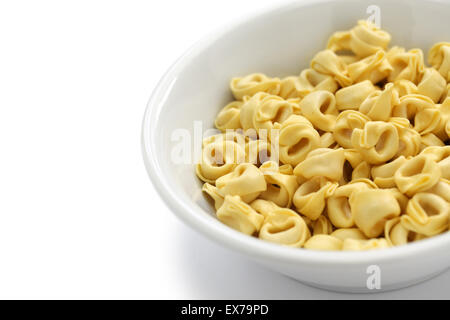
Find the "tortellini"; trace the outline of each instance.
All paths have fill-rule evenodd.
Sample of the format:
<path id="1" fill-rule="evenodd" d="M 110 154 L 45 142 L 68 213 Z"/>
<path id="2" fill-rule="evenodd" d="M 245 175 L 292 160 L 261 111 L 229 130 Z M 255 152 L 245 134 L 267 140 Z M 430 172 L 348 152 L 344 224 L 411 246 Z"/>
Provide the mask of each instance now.
<path id="1" fill-rule="evenodd" d="M 268 241 L 294 247 L 300 247 L 310 238 L 310 232 L 305 222 L 302 217 L 292 210 L 285 208 L 281 208 L 274 205 L 270 207 L 269 212 L 265 213 L 265 218 L 262 226 L 259 232 L 259 238 Z"/>
<path id="2" fill-rule="evenodd" d="M 398 144 L 398 149 L 394 157 L 395 158 L 402 156 L 407 157 L 414 156 L 418 154 L 421 150 L 423 143 L 423 137 L 416 131 L 413 128 L 408 120 L 409 119 L 393 117 L 388 121 L 397 129 L 399 139 Z"/>
<path id="3" fill-rule="evenodd" d="M 362 251 L 367 250 L 382 249 L 389 248 L 390 246 L 388 241 L 384 238 L 378 238 L 366 240 L 354 239 L 349 238 L 344 240 L 342 246 L 342 250 L 345 251 Z"/>
<path id="4" fill-rule="evenodd" d="M 372 93 L 360 104 L 359 111 L 367 115 L 371 120 L 376 121 L 388 121 L 391 116 L 393 106 L 399 103 L 398 93 L 395 91 L 392 83 L 388 83 L 383 91 L 375 91 Z"/>
<path id="5" fill-rule="evenodd" d="M 348 86 L 352 84 L 352 80 L 349 75 L 347 66 L 345 62 L 331 50 L 324 50 L 316 54 L 316 55 L 311 62 L 311 68 L 322 74 L 333 76 L 336 81 L 343 87 Z"/>
<path id="6" fill-rule="evenodd" d="M 256 73 L 240 78 L 233 78 L 230 83 L 230 88 L 233 95 L 237 100 L 242 100 L 246 96 L 252 96 L 257 93 L 264 92 L 270 94 L 278 94 L 280 90 L 281 80 L 278 78 L 271 78 L 261 73 Z"/>
<path id="7" fill-rule="evenodd" d="M 373 167 L 372 167 L 371 171 L 371 175 L 375 183 L 378 187 L 383 188 L 389 188 L 396 187 L 394 176 L 395 173 L 401 165 L 407 161 L 404 156 L 400 156 L 392 161 L 388 163 Z"/>
<path id="8" fill-rule="evenodd" d="M 264 175 L 255 165 L 247 163 L 241 163 L 233 171 L 217 179 L 215 183 L 218 191 L 222 196 L 231 195 L 239 195 L 243 201 L 249 203 L 258 197 L 262 191 L 266 191 L 267 187 L 266 181 Z"/>
<path id="9" fill-rule="evenodd" d="M 431 188 L 438 182 L 441 177 L 441 171 L 437 163 L 429 156 L 421 154 L 417 156 L 407 160 L 397 169 L 394 175 L 394 179 L 397 186 L 400 191 L 410 197 L 417 193 Z"/>
<path id="10" fill-rule="evenodd" d="M 298 74 L 279 77 L 258 73 L 230 79 L 232 99 L 218 113 L 214 123 L 220 133 L 203 138 L 200 161 L 195 166 L 196 174 L 203 183 L 202 190 L 213 205 L 218 220 L 243 234 L 288 247 L 327 251 L 362 251 L 404 245 L 450 231 L 450 42 L 438 42 L 429 51 L 426 66 L 422 49 L 390 46 L 391 36 L 368 21 L 359 21 L 351 30 L 335 32 L 329 39 L 327 46 L 312 57 L 309 67 Z"/>
<path id="11" fill-rule="evenodd" d="M 280 125 L 276 127 L 280 129 L 279 136 L 280 161 L 286 164 L 296 165 L 305 159 L 309 152 L 317 148 L 321 143 L 319 134 L 308 119 L 299 115 L 292 115 Z"/>
<path id="12" fill-rule="evenodd" d="M 396 246 L 406 244 L 409 242 L 420 240 L 426 238 L 426 236 L 407 229 L 402 225 L 400 216 L 390 220 L 386 222 L 385 227 L 385 236 L 388 243 L 392 246 Z"/>
<path id="13" fill-rule="evenodd" d="M 435 69 L 445 78 L 447 82 L 450 82 L 450 43 L 441 42 L 434 45 L 430 50 L 428 56 L 428 63 Z"/>
<path id="14" fill-rule="evenodd" d="M 328 218 L 324 215 L 321 215 L 318 219 L 313 222 L 312 223 L 313 235 L 317 235 L 322 234 L 328 235 L 332 233 L 334 229 L 333 225 L 331 223 Z"/>
<path id="15" fill-rule="evenodd" d="M 321 234 L 320 234 L 312 236 L 304 245 L 304 248 L 309 249 L 317 250 L 332 251 L 341 250 L 343 245 L 343 241 L 340 239 L 329 235 Z"/>
<path id="16" fill-rule="evenodd" d="M 284 165 L 279 168 L 278 164 L 272 161 L 268 161 L 261 165 L 260 170 L 264 173 L 267 184 L 267 190 L 260 194 L 260 198 L 271 201 L 282 207 L 290 207 L 291 205 L 293 196 L 298 186 L 296 177 L 292 175 L 292 167 L 289 165 Z"/>
<path id="17" fill-rule="evenodd" d="M 372 23 L 361 19 L 356 26 L 349 31 L 340 31 L 332 35 L 328 42 L 328 49 L 335 51 L 340 51 L 347 50 L 352 51 L 356 56 L 365 57 L 374 53 L 380 50 L 386 50 L 391 38 L 390 34 L 378 28 Z"/>
<path id="18" fill-rule="evenodd" d="M 326 131 L 331 131 L 335 124 L 338 113 L 338 111 L 336 108 L 336 100 L 334 95 L 328 91 L 323 90 L 319 90 L 309 94 L 300 102 L 299 107 L 303 116 L 307 118 L 314 126 L 321 130 Z"/>
<path id="19" fill-rule="evenodd" d="M 365 124 L 364 128 L 360 129 L 357 128 L 353 131 L 351 139 L 352 146 L 359 151 L 365 160 L 370 164 L 380 164 L 393 158 L 398 149 L 399 141 L 397 129 L 392 124 L 381 121 L 370 121 Z"/>
<path id="20" fill-rule="evenodd" d="M 366 123 L 370 121 L 370 118 L 358 111 L 351 110 L 347 110 L 340 113 L 336 119 L 336 123 L 334 127 L 333 134 L 335 139 L 339 144 L 345 148 L 349 149 L 353 147 L 351 139 L 353 134 L 353 129 L 363 129 Z"/>
<path id="21" fill-rule="evenodd" d="M 388 82 L 394 82 L 398 80 L 408 80 L 416 84 L 418 83 L 421 77 L 425 67 L 424 64 L 423 52 L 419 49 L 412 49 L 406 52 L 404 48 L 397 47 L 393 47 L 387 52 L 386 56 L 389 63 L 393 69 L 390 73 L 388 77 Z"/>
<path id="22" fill-rule="evenodd" d="M 434 194 L 425 192 L 415 194 L 408 203 L 406 214 L 401 217 L 401 223 L 405 228 L 426 236 L 433 236 L 449 229 L 449 221 L 450 207 L 449 203 L 440 197 Z"/>
<path id="23" fill-rule="evenodd" d="M 421 154 L 430 157 L 437 165 L 440 169 L 442 178 L 449 180 L 450 180 L 450 146 L 441 147 L 431 146 L 432 147 L 428 147 L 421 151 Z"/>
<path id="24" fill-rule="evenodd" d="M 375 86 L 368 80 L 364 80 L 364 81 L 356 83 L 350 86 L 341 89 L 337 91 L 335 95 L 336 99 L 336 107 L 339 111 L 346 110 L 358 110 L 363 101 L 372 93 L 376 91 Z"/>
<path id="25" fill-rule="evenodd" d="M 328 212 L 328 216 L 333 225 L 339 228 L 352 228 L 355 224 L 353 213 L 350 203 L 350 199 L 353 193 L 362 190 L 373 189 L 378 187 L 371 181 L 367 179 L 362 179 L 360 180 L 355 180 L 345 185 L 339 186 L 336 190 L 333 195 L 328 198 L 327 202 Z"/>
<path id="26" fill-rule="evenodd" d="M 240 120 L 243 130 L 254 129 L 258 131 L 262 129 L 266 130 L 266 133 L 273 129 L 274 123 L 280 123 L 287 119 L 293 112 L 293 107 L 292 103 L 278 96 L 269 94 L 264 92 L 259 92 L 246 101 L 242 106 L 240 112 Z"/>
<path id="27" fill-rule="evenodd" d="M 244 161 L 245 153 L 245 149 L 239 144 L 233 141 L 225 140 L 221 140 L 207 144 L 204 148 L 203 147 L 201 162 L 197 165 L 196 170 L 198 177 L 205 182 L 214 183 L 215 180 L 226 174 L 231 172 L 238 164 Z"/>
<path id="28" fill-rule="evenodd" d="M 217 216 L 220 221 L 232 228 L 245 234 L 250 235 L 254 234 L 260 230 L 264 220 L 263 216 L 255 211 L 251 206 L 242 201 L 239 196 L 226 196 L 222 205 L 217 211 Z"/>
<path id="29" fill-rule="evenodd" d="M 379 50 L 374 54 L 370 56 L 358 61 L 348 65 L 348 72 L 352 83 L 368 80 L 375 84 L 386 79 L 392 70 L 392 66 L 391 66 L 386 58 L 386 54 L 383 50 Z"/>
<path id="30" fill-rule="evenodd" d="M 243 102 L 241 101 L 233 101 L 225 106 L 219 113 L 216 118 L 215 123 L 216 128 L 220 130 L 233 129 L 237 129 L 241 128 L 240 117 L 240 110 L 242 106 Z"/>
<path id="31" fill-rule="evenodd" d="M 294 76 L 287 77 L 281 80 L 281 85 L 279 95 L 285 99 L 294 98 L 302 98 L 308 94 L 314 91 L 321 90 L 325 90 L 334 93 L 338 89 L 338 85 L 336 81 L 333 77 L 329 75 L 325 75 L 318 72 L 313 69 L 304 69 L 298 77 Z"/>
<path id="32" fill-rule="evenodd" d="M 350 197 L 349 204 L 350 204 L 351 212 L 357 227 L 369 238 L 374 238 L 380 236 L 384 230 L 384 224 L 390 219 L 400 215 L 401 211 L 400 206 L 397 200 L 389 190 L 377 189 L 368 189 L 354 192 Z"/>
<path id="33" fill-rule="evenodd" d="M 333 181 L 339 181 L 343 175 L 343 166 L 345 159 L 344 148 L 335 149 L 325 148 L 317 148 L 309 153 L 306 159 L 297 165 L 294 170 L 294 175 L 308 179 L 318 176 L 323 176 Z"/>
<path id="34" fill-rule="evenodd" d="M 298 212 L 312 220 L 318 219 L 321 215 L 326 205 L 326 199 L 332 195 L 337 187 L 339 183 L 330 181 L 322 176 L 316 176 L 305 182 L 296 190 L 293 199 L 294 206 L 296 207 Z"/>
<path id="35" fill-rule="evenodd" d="M 417 90 L 419 94 L 427 96 L 431 98 L 436 104 L 440 99 L 446 90 L 447 85 L 446 80 L 436 69 L 432 68 L 426 68 L 419 83 L 418 82 Z"/>
<path id="36" fill-rule="evenodd" d="M 367 240 L 367 238 L 362 231 L 357 228 L 339 228 L 331 233 L 330 235 L 343 241 L 347 239 L 362 240 Z"/>

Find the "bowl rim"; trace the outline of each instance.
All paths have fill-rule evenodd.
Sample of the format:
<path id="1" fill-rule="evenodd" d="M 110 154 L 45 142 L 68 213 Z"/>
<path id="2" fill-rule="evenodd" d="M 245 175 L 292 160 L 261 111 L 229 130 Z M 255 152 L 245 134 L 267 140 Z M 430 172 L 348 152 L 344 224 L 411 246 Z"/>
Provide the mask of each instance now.
<path id="1" fill-rule="evenodd" d="M 217 220 L 210 219 L 194 213 L 198 208 L 178 196 L 172 189 L 162 172 L 156 150 L 158 135 L 156 130 L 160 113 L 171 88 L 177 79 L 177 75 L 192 58 L 212 44 L 223 35 L 246 24 L 264 17 L 264 16 L 287 10 L 293 7 L 303 7 L 313 5 L 318 5 L 328 2 L 335 2 L 335 0 L 305 0 L 300 2 L 286 2 L 269 7 L 237 20 L 212 32 L 195 43 L 171 65 L 159 81 L 153 91 L 147 104 L 142 122 L 141 141 L 141 148 L 146 169 L 152 183 L 160 196 L 172 212 L 190 227 L 218 243 L 249 256 L 283 262 L 300 263 L 307 265 L 325 264 L 330 265 L 373 264 L 384 262 L 404 259 L 412 255 L 418 256 L 427 252 L 450 248 L 450 232 L 445 233 L 420 241 L 386 249 L 350 252 L 309 250 L 282 246 L 245 235 L 224 225 Z M 435 0 L 426 0 L 426 2 L 440 2 Z"/>

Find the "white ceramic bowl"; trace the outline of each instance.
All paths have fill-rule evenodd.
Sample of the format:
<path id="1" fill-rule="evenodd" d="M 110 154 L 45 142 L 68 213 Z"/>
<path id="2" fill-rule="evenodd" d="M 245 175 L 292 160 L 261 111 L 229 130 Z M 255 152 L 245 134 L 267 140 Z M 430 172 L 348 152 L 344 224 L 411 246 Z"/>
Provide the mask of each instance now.
<path id="1" fill-rule="evenodd" d="M 282 76 L 297 74 L 308 65 L 314 54 L 326 46 L 327 39 L 333 31 L 349 29 L 360 19 L 368 18 L 366 10 L 369 5 L 378 5 L 381 10 L 381 27 L 392 34 L 392 44 L 403 46 L 407 48 L 420 47 L 426 52 L 434 42 L 450 40 L 450 2 L 407 0 L 394 1 L 356 0 L 321 1 L 314 0 L 291 3 L 252 17 L 213 34 L 195 45 L 170 68 L 154 91 L 147 108 L 143 122 L 143 152 L 147 169 L 153 183 L 163 199 L 177 216 L 194 229 L 221 244 L 233 249 L 274 270 L 311 285 L 332 290 L 352 292 L 374 292 L 367 288 L 368 266 L 376 264 L 381 272 L 381 290 L 389 290 L 406 286 L 422 281 L 442 272 L 450 266 L 450 233 L 445 234 L 415 243 L 389 249 L 363 252 L 324 252 L 284 247 L 244 235 L 229 228 L 216 219 L 213 208 L 202 193 L 200 181 L 196 178 L 193 164 L 174 164 L 171 160 L 172 147 L 177 143 L 170 138 L 174 130 L 182 128 L 193 134 L 193 121 L 198 120 L 203 121 L 203 130 L 213 127 L 213 121 L 219 109 L 232 99 L 228 89 L 230 77 L 257 72 L 262 72 L 272 76 Z"/>

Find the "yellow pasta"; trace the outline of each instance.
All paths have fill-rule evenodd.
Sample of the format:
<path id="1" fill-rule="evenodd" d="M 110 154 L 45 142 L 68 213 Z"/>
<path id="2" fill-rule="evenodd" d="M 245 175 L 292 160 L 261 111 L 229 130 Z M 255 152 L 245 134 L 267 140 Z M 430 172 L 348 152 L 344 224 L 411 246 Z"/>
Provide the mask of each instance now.
<path id="1" fill-rule="evenodd" d="M 241 200 L 239 196 L 226 196 L 222 205 L 217 211 L 217 216 L 220 221 L 232 228 L 245 234 L 251 235 L 259 231 L 261 227 L 264 220 L 264 217 L 258 213 L 247 204 Z"/>
<path id="2" fill-rule="evenodd" d="M 339 181 L 340 185 L 344 185 L 352 181 L 363 179 L 371 179 L 371 166 L 367 163 L 356 149 L 345 149 L 344 152 L 345 159 L 343 171 L 343 178 Z"/>
<path id="3" fill-rule="evenodd" d="M 324 132 L 320 137 L 320 147 L 323 148 L 327 148 L 334 149 L 338 147 L 338 145 L 334 137 L 332 132 Z"/>
<path id="4" fill-rule="evenodd" d="M 386 222 L 385 227 L 385 236 L 387 241 L 391 246 L 395 246 L 407 244 L 409 242 L 420 240 L 426 238 L 426 236 L 412 231 L 407 229 L 402 225 L 400 216 L 390 220 Z"/>
<path id="5" fill-rule="evenodd" d="M 409 94 L 411 95 L 406 95 L 400 98 L 400 103 L 393 107 L 392 114 L 395 117 L 402 117 L 407 119 L 412 122 L 416 122 L 417 117 L 419 114 L 427 109 L 432 109 L 436 108 L 434 102 L 429 97 L 417 94 Z"/>
<path id="6" fill-rule="evenodd" d="M 215 183 L 218 191 L 224 198 L 227 195 L 239 195 L 243 201 L 249 203 L 258 197 L 262 191 L 266 191 L 267 187 L 266 181 L 264 175 L 255 165 L 247 163 L 243 163 L 235 167 L 233 171 L 217 179 Z"/>
<path id="7" fill-rule="evenodd" d="M 406 157 L 415 156 L 420 152 L 423 141 L 423 137 L 416 131 L 412 127 L 408 119 L 402 118 L 392 117 L 388 122 L 394 125 L 397 130 L 398 136 L 398 148 L 397 152 L 394 157 L 395 158 L 402 156 Z"/>
<path id="8" fill-rule="evenodd" d="M 357 227 L 369 238 L 374 238 L 379 236 L 383 233 L 385 221 L 400 215 L 401 211 L 399 204 L 395 197 L 389 190 L 375 189 L 368 189 L 354 192 L 350 197 L 349 204 L 350 204 L 351 212 Z"/>
<path id="9" fill-rule="evenodd" d="M 450 83 L 450 43 L 443 42 L 439 42 L 432 47 L 429 52 L 428 57 L 428 63 L 434 68 Z"/>
<path id="10" fill-rule="evenodd" d="M 214 202 L 214 204 L 216 211 L 221 207 L 224 201 L 224 199 L 223 195 L 219 193 L 219 191 L 215 186 L 208 183 L 204 183 L 202 189 L 202 191 L 209 195 Z"/>
<path id="11" fill-rule="evenodd" d="M 259 130 L 263 129 L 267 132 L 271 130 L 275 122 L 282 122 L 288 118 L 293 112 L 293 107 L 292 103 L 278 96 L 269 94 L 264 92 L 259 92 L 242 105 L 240 113 L 240 120 L 243 130 L 256 129 L 259 133 Z"/>
<path id="12" fill-rule="evenodd" d="M 309 67 L 296 74 L 270 77 L 260 72 L 230 79 L 230 87 L 233 99 L 218 112 L 214 124 L 221 132 L 203 139 L 201 156 L 194 169 L 202 184 L 202 190 L 215 209 L 217 218 L 228 226 L 247 235 L 284 246 L 325 251 L 355 251 L 381 249 L 407 244 L 450 231 L 450 42 L 438 42 L 429 50 L 427 66 L 421 49 L 390 46 L 391 35 L 370 22 L 361 20 L 353 28 L 332 34 L 326 47 L 313 56 Z"/>
<path id="13" fill-rule="evenodd" d="M 237 129 L 241 128 L 240 117 L 240 109 L 243 103 L 242 101 L 235 101 L 226 105 L 219 113 L 216 118 L 215 123 L 216 128 L 223 131 L 227 129 Z"/>
<path id="14" fill-rule="evenodd" d="M 391 36 L 386 32 L 378 28 L 372 23 L 365 20 L 360 20 L 356 26 L 349 31 L 337 32 L 330 37 L 327 48 L 336 51 L 348 50 L 351 51 L 356 55 L 361 57 L 365 57 L 374 53 L 380 50 L 386 50 L 391 38 Z"/>
<path id="15" fill-rule="evenodd" d="M 449 217 L 450 207 L 449 203 L 437 195 L 429 193 L 417 193 L 408 203 L 406 214 L 401 217 L 401 223 L 406 229 L 428 236 L 436 235 L 449 229 Z"/>
<path id="16" fill-rule="evenodd" d="M 335 95 L 336 99 L 336 106 L 339 111 L 346 110 L 358 110 L 362 102 L 372 93 L 376 90 L 375 86 L 368 80 L 366 80 L 341 89 L 337 91 Z"/>
<path id="17" fill-rule="evenodd" d="M 270 78 L 265 75 L 261 73 L 256 73 L 240 78 L 233 78 L 230 83 L 230 88 L 233 95 L 237 100 L 242 100 L 246 96 L 250 97 L 257 93 L 261 92 L 265 92 L 271 94 L 278 94 L 280 90 L 280 84 L 281 82 L 279 78 Z"/>
<path id="18" fill-rule="evenodd" d="M 429 97 L 436 103 L 438 102 L 446 90 L 447 82 L 446 84 L 446 79 L 442 77 L 442 76 L 436 69 L 432 68 L 426 68 L 418 85 L 417 88 L 418 93 Z"/>
<path id="19" fill-rule="evenodd" d="M 450 202 L 450 180 L 444 179 L 440 179 L 433 187 L 427 190 L 426 191 L 426 192 L 435 194 L 439 196 L 448 202 Z"/>
<path id="20" fill-rule="evenodd" d="M 354 148 L 358 150 L 366 161 L 370 164 L 380 164 L 389 160 L 392 159 L 397 152 L 399 143 L 398 133 L 393 124 L 381 121 L 368 121 L 362 129 L 355 128 L 351 137 L 351 141 Z"/>
<path id="21" fill-rule="evenodd" d="M 299 105 L 302 115 L 308 119 L 313 125 L 321 130 L 326 131 L 331 131 L 335 124 L 338 111 L 336 108 L 336 101 L 334 95 L 328 91 L 320 90 L 309 94 L 301 101 Z"/>
<path id="22" fill-rule="evenodd" d="M 329 197 L 327 201 L 328 216 L 333 225 L 339 228 L 350 228 L 355 225 L 354 216 L 351 207 L 350 203 L 350 199 L 353 193 L 361 190 L 372 189 L 376 189 L 377 187 L 373 182 L 367 179 L 362 179 L 360 180 L 355 180 L 348 184 L 338 187 L 332 196 Z"/>
<path id="23" fill-rule="evenodd" d="M 358 111 L 351 110 L 347 110 L 340 113 L 336 119 L 336 123 L 334 127 L 333 134 L 335 139 L 339 144 L 345 148 L 352 148 L 352 144 L 351 140 L 354 129 L 363 129 L 366 123 L 370 121 L 370 118 Z"/>
<path id="24" fill-rule="evenodd" d="M 347 66 L 333 51 L 329 50 L 325 50 L 320 52 L 315 56 L 311 62 L 311 68 L 322 74 L 333 76 L 336 81 L 343 87 L 348 86 L 352 84 L 352 80 L 349 75 Z"/>
<path id="25" fill-rule="evenodd" d="M 356 239 L 346 239 L 343 241 L 342 250 L 345 251 L 362 251 L 367 250 L 382 249 L 389 248 L 390 246 L 387 240 L 383 238 L 382 238 L 377 239 L 362 240 Z"/>
<path id="26" fill-rule="evenodd" d="M 196 166 L 196 172 L 199 178 L 205 182 L 214 183 L 215 180 L 226 174 L 231 172 L 238 164 L 244 161 L 245 151 L 239 144 L 233 141 L 225 140 L 219 140 L 221 141 L 214 142 L 207 145 L 203 148 L 201 163 Z"/>
<path id="27" fill-rule="evenodd" d="M 440 169 L 436 162 L 429 156 L 425 155 L 420 155 L 407 160 L 395 171 L 394 179 L 397 186 L 400 191 L 410 197 L 419 192 L 432 188 L 439 180 L 442 174 Z"/>
<path id="28" fill-rule="evenodd" d="M 259 234 L 259 238 L 268 241 L 292 247 L 301 247 L 310 236 L 310 232 L 303 218 L 293 211 L 289 209 L 279 207 L 272 203 L 265 204 L 260 202 L 255 204 L 255 202 L 251 205 L 257 210 L 270 210 L 264 214 L 265 218 Z"/>
<path id="29" fill-rule="evenodd" d="M 330 181 L 322 176 L 318 176 L 312 178 L 301 185 L 296 191 L 293 197 L 293 203 L 296 208 L 298 212 L 312 220 L 317 220 L 322 213 L 326 205 L 326 199 L 332 195 L 337 187 L 339 183 Z"/>
<path id="30" fill-rule="evenodd" d="M 418 49 L 414 49 L 407 51 L 403 48 L 397 47 L 393 47 L 387 52 L 386 56 L 389 63 L 393 69 L 390 73 L 388 77 L 388 82 L 394 82 L 398 80 L 408 80 L 416 84 L 418 83 L 421 77 L 425 67 L 424 65 L 423 54 L 422 50 Z"/>
<path id="31" fill-rule="evenodd" d="M 307 249 L 315 250 L 332 251 L 340 250 L 342 249 L 343 241 L 338 238 L 329 235 L 321 234 L 320 234 L 312 236 L 304 245 L 304 248 Z"/>
<path id="32" fill-rule="evenodd" d="M 321 142 L 319 133 L 318 133 L 309 120 L 302 116 L 296 115 L 291 115 L 288 119 L 274 128 L 280 129 L 279 138 L 280 160 L 286 164 L 296 165 L 305 159 L 307 155 L 310 151 L 319 147 Z"/>
<path id="33" fill-rule="evenodd" d="M 437 165 L 441 171 L 441 176 L 445 179 L 450 180 L 450 146 L 441 147 L 431 146 L 432 147 L 428 147 L 421 151 L 421 154 L 430 157 Z"/>
<path id="34" fill-rule="evenodd" d="M 409 200 L 409 198 L 401 192 L 400 191 L 398 188 L 389 188 L 385 190 L 387 190 L 391 192 L 392 194 L 396 199 L 399 205 L 401 210 L 401 214 L 403 214 L 406 212 L 406 208 Z"/>
<path id="35" fill-rule="evenodd" d="M 260 194 L 260 198 L 271 201 L 280 206 L 285 207 L 290 207 L 292 202 L 292 198 L 298 186 L 298 184 L 295 176 L 292 175 L 292 167 L 279 167 L 278 164 L 272 161 L 268 161 L 261 165 L 260 170 L 264 173 L 265 179 L 267 183 L 267 190 Z M 283 170 L 289 170 L 287 172 Z"/>
<path id="36" fill-rule="evenodd" d="M 294 170 L 294 175 L 308 179 L 319 176 L 323 176 L 333 181 L 338 181 L 342 178 L 343 172 L 343 166 L 345 159 L 344 149 L 341 149 L 318 148 L 310 152 L 305 160 L 297 165 Z"/>
<path id="37" fill-rule="evenodd" d="M 205 148 L 209 144 L 218 142 L 229 141 L 237 143 L 241 148 L 245 148 L 245 145 L 248 141 L 248 137 L 241 132 L 242 131 L 236 131 L 228 130 L 224 133 L 214 135 L 204 138 L 202 142 L 202 146 Z"/>
<path id="38" fill-rule="evenodd" d="M 394 87 L 394 89 L 397 93 L 398 97 L 402 97 L 406 95 L 419 93 L 419 90 L 417 86 L 412 82 L 408 80 L 403 79 L 399 79 L 401 80 L 398 80 L 393 83 Z"/>
<path id="39" fill-rule="evenodd" d="M 271 143 L 266 140 L 262 140 L 256 139 L 258 140 L 252 140 L 245 144 L 245 161 L 248 163 L 254 164 L 259 166 L 260 165 L 267 161 L 272 160 L 271 147 Z"/>
<path id="40" fill-rule="evenodd" d="M 325 215 L 321 215 L 317 220 L 313 221 L 312 225 L 313 229 L 313 235 L 317 235 L 322 234 L 330 235 L 333 231 L 333 226 L 329 220 Z"/>
<path id="41" fill-rule="evenodd" d="M 357 228 L 339 228 L 331 233 L 330 235 L 343 241 L 347 239 L 363 240 L 367 240 L 367 238 L 362 231 Z"/>
<path id="42" fill-rule="evenodd" d="M 313 69 L 307 69 L 301 72 L 300 76 L 293 76 L 287 77 L 281 80 L 281 85 L 279 95 L 280 96 L 286 99 L 293 98 L 301 98 L 314 91 L 319 90 L 324 90 L 329 91 L 333 93 L 338 89 L 338 85 L 336 81 L 333 77 L 329 75 L 325 75 L 318 72 Z"/>
<path id="43" fill-rule="evenodd" d="M 441 147 L 445 146 L 445 143 L 434 134 L 432 133 L 426 133 L 428 134 L 421 135 L 421 147 L 420 151 L 421 151 L 427 147 L 432 146 L 441 146 Z"/>
<path id="44" fill-rule="evenodd" d="M 373 181 L 381 188 L 389 188 L 396 187 L 394 176 L 395 173 L 398 169 L 406 160 L 405 156 L 400 156 L 392 161 L 388 163 L 378 166 L 372 167 L 371 172 L 371 176 L 373 177 Z"/>
<path id="45" fill-rule="evenodd" d="M 394 89 L 394 84 L 388 83 L 383 91 L 376 91 L 372 93 L 360 104 L 359 111 L 367 115 L 371 120 L 378 121 L 387 121 L 391 116 L 393 106 L 399 103 L 398 93 Z"/>
<path id="46" fill-rule="evenodd" d="M 386 54 L 383 50 L 378 50 L 375 54 L 353 63 L 347 66 L 347 68 L 350 79 L 352 83 L 368 80 L 374 84 L 375 84 L 386 79 L 392 70 L 392 66 L 391 66 L 386 58 Z"/>

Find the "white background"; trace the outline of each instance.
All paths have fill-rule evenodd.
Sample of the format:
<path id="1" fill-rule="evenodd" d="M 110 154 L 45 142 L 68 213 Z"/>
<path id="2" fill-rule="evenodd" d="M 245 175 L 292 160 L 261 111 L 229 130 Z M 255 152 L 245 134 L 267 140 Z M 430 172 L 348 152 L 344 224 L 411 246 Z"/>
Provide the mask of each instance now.
<path id="1" fill-rule="evenodd" d="M 319 298 L 449 298 L 450 271 L 423 284 L 399 291 L 373 295 L 344 295 L 311 288 L 261 267 L 207 240 L 181 224 L 163 204 L 150 183 L 144 168 L 140 148 L 140 127 L 145 105 L 157 81 L 176 58 L 197 40 L 214 29 L 262 8 L 273 5 L 269 0 L 248 1 L 238 0 L 216 1 L 207 0 L 117 1 L 80 0 L 76 1 L 0 1 L 0 298 L 132 298 L 145 299 L 168 298 Z"/>

